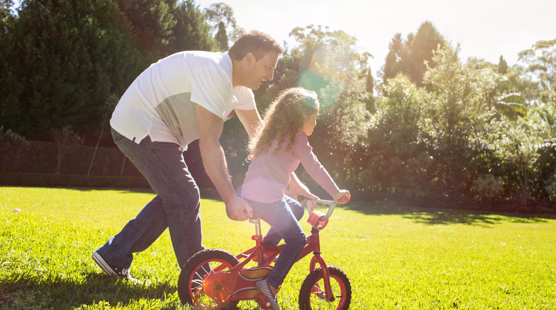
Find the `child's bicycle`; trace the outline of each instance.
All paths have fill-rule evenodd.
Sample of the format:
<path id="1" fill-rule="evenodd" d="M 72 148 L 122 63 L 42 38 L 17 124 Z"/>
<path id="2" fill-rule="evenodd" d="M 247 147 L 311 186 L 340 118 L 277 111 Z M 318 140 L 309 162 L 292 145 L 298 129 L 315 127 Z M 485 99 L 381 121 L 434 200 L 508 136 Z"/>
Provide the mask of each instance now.
<path id="1" fill-rule="evenodd" d="M 270 301 L 256 290 L 255 283 L 265 278 L 273 270 L 271 264 L 280 253 L 284 245 L 274 247 L 263 244 L 259 219 L 250 219 L 251 223 L 255 224 L 256 234 L 251 237 L 256 242 L 256 246 L 236 256 L 227 251 L 219 249 L 206 249 L 193 255 L 183 267 L 178 282 L 178 293 L 182 303 L 195 305 L 207 309 L 218 309 L 235 308 L 239 300 L 256 300 L 260 307 L 265 310 L 271 308 Z M 351 287 L 349 279 L 340 268 L 327 265 L 321 255 L 319 231 L 325 228 L 336 204 L 335 202 L 326 200 L 307 200 L 307 208 L 310 215 L 308 221 L 312 225 L 311 235 L 307 237 L 307 243 L 298 257 L 298 261 L 311 252 L 314 254 L 309 266 L 310 272 L 302 284 L 299 295 L 299 306 L 301 310 L 318 309 L 348 309 L 351 301 Z M 330 204 L 326 215 L 313 209 L 315 203 Z M 252 260 L 258 263 L 256 267 L 244 267 Z M 350 198 L 346 196 L 343 204 Z"/>

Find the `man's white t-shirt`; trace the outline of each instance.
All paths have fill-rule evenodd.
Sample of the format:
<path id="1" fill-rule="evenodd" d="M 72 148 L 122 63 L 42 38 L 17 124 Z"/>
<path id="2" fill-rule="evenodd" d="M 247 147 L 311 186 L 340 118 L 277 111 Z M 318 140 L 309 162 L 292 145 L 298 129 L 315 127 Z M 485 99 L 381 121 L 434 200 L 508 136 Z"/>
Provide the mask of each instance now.
<path id="1" fill-rule="evenodd" d="M 137 77 L 124 94 L 117 105 L 110 121 L 111 127 L 127 138 L 139 144 L 145 137 L 150 136 L 152 141 L 177 143 L 184 151 L 188 144 L 199 138 L 195 104 L 200 105 L 224 120 L 234 109 L 245 110 L 256 109 L 253 92 L 245 87 L 232 87 L 232 61 L 228 53 L 217 53 L 197 51 L 187 51 L 171 55 L 153 64 Z"/>

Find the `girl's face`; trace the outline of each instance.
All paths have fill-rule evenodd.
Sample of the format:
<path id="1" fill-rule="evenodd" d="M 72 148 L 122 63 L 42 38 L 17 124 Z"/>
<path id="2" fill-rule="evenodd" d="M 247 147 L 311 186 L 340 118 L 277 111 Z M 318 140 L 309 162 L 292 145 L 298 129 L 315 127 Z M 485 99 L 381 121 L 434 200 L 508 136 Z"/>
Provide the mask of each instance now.
<path id="1" fill-rule="evenodd" d="M 308 116 L 304 114 L 305 118 L 305 121 L 303 127 L 303 131 L 309 136 L 312 134 L 313 130 L 315 127 L 317 122 L 316 121 L 319 112 L 319 108 L 317 106 L 317 111 L 313 114 L 309 116 Z"/>

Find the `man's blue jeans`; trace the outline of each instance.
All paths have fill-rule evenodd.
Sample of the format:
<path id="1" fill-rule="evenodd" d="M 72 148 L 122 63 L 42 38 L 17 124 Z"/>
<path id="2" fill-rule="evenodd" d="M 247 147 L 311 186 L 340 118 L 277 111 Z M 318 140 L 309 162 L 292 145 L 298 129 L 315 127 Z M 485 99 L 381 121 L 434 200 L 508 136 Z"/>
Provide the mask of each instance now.
<path id="1" fill-rule="evenodd" d="M 295 200 L 285 195 L 281 201 L 270 203 L 264 203 L 248 200 L 252 207 L 255 214 L 261 219 L 268 223 L 271 227 L 269 231 L 262 241 L 265 243 L 276 247 L 283 238 L 286 243 L 274 265 L 273 271 L 267 277 L 267 282 L 277 289 L 282 283 L 293 265 L 296 261 L 300 253 L 307 242 L 306 237 L 298 221 L 302 218 L 304 211 L 303 206 Z"/>
<path id="2" fill-rule="evenodd" d="M 203 250 L 200 211 L 200 196 L 198 188 L 188 169 L 178 145 L 173 143 L 159 142 L 152 142 L 148 136 L 138 144 L 126 138 L 112 129 L 112 135 L 116 144 L 125 155 L 145 177 L 157 195 L 154 199 L 145 206 L 136 217 L 128 222 L 120 233 L 109 239 L 97 252 L 111 265 L 128 269 L 131 265 L 133 258 L 133 253 L 145 251 L 168 227 L 178 264 L 182 267 L 187 262 L 188 258 L 199 251 Z"/>

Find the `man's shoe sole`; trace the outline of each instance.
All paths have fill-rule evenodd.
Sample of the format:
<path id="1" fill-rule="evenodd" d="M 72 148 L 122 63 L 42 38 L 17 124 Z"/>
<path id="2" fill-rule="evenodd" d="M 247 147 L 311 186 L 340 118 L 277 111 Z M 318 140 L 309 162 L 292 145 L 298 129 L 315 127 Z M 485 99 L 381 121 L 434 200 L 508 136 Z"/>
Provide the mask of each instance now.
<path id="1" fill-rule="evenodd" d="M 111 276 L 117 276 L 117 275 L 108 264 L 102 257 L 98 252 L 94 252 L 96 253 L 93 253 L 92 258 L 99 266 L 104 272 Z"/>

